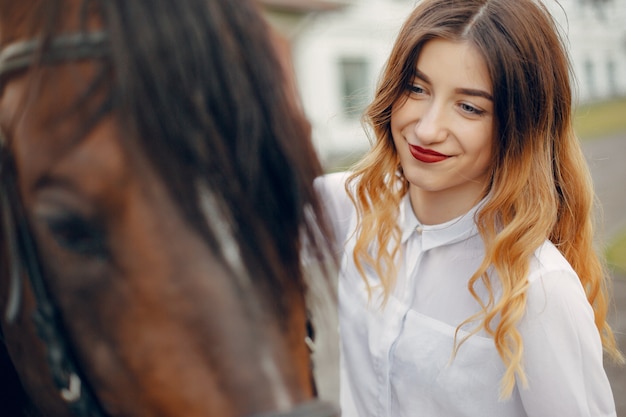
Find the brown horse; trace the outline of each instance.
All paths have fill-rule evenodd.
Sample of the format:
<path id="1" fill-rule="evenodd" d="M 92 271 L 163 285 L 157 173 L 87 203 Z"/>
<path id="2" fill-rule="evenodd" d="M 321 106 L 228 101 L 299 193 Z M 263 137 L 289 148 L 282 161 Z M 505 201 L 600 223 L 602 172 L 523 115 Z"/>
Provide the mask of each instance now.
<path id="1" fill-rule="evenodd" d="M 310 130 L 288 91 L 265 24 L 254 4 L 243 0 L 0 0 L 0 124 L 2 132 L 0 179 L 0 311 L 7 313 L 2 321 L 0 414 L 42 416 L 157 416 L 334 415 L 335 409 L 316 400 L 307 344 L 307 321 L 301 253 L 320 258 L 326 251 L 312 179 L 321 172 L 308 136 Z"/>

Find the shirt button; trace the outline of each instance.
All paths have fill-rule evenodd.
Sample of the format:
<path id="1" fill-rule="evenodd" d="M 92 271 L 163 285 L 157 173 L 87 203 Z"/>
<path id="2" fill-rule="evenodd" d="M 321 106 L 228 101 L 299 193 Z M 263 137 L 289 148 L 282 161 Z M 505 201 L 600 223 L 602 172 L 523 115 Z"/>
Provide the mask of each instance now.
<path id="1" fill-rule="evenodd" d="M 420 225 L 418 225 L 415 230 L 416 230 L 417 233 L 421 235 L 423 231 L 423 227 Z"/>

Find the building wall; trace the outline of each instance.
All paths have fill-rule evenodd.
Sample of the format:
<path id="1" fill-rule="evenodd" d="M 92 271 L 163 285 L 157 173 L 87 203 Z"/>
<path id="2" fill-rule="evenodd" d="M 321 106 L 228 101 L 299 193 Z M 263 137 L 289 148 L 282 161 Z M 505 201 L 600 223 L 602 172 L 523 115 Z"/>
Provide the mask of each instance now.
<path id="1" fill-rule="evenodd" d="M 626 96 L 626 0 L 610 0 L 603 2 L 603 6 L 599 7 L 588 0 L 562 0 L 563 10 L 550 3 L 552 12 L 567 33 L 571 57 L 574 68 L 580 102 L 588 102 Z"/>
<path id="2" fill-rule="evenodd" d="M 336 158 L 353 158 L 361 154 L 368 144 L 360 124 L 360 118 L 364 105 L 372 99 L 375 86 L 394 38 L 413 3 L 412 1 L 394 0 L 356 0 L 352 5 L 340 11 L 322 15 L 311 21 L 293 42 L 295 68 L 304 108 L 313 126 L 313 137 L 323 161 L 334 164 Z M 350 67 L 353 72 L 359 73 L 356 80 L 345 73 Z M 353 90 L 348 101 L 345 91 L 349 86 Z M 347 86 L 352 80 L 355 85 Z"/>
<path id="3" fill-rule="evenodd" d="M 371 100 L 376 84 L 400 26 L 416 4 L 417 0 L 355 0 L 351 6 L 339 11 L 321 14 L 309 20 L 292 40 L 293 57 L 297 81 L 305 110 L 313 126 L 313 137 L 321 158 L 328 167 L 352 162 L 370 145 L 359 121 L 363 106 Z M 588 102 L 626 96 L 626 0 L 604 0 L 604 6 L 600 9 L 589 0 L 545 0 L 562 29 L 569 45 L 575 76 L 578 102 Z M 350 91 L 350 100 L 345 99 Z"/>

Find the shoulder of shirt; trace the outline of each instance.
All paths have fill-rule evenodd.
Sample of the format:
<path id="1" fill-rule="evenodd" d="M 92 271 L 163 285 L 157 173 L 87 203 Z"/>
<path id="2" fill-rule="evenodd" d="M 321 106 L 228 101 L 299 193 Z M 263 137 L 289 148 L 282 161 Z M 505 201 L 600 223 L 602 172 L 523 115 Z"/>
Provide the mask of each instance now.
<path id="1" fill-rule="evenodd" d="M 351 173 L 349 172 L 340 172 L 338 173 L 326 174 L 315 179 L 314 185 L 319 196 L 320 201 L 329 222 L 334 231 L 335 243 L 342 248 L 347 238 L 351 233 L 352 228 L 355 222 L 355 217 L 356 209 L 346 190 L 346 182 Z"/>
<path id="2" fill-rule="evenodd" d="M 577 279 L 577 275 L 573 268 L 563 255 L 553 243 L 547 240 L 534 252 L 530 262 L 530 269 L 528 279 L 529 283 L 531 284 L 539 278 L 544 277 L 552 273 L 563 273 Z"/>
<path id="3" fill-rule="evenodd" d="M 325 174 L 315 179 L 314 185 L 323 200 L 333 200 L 338 203 L 341 202 L 344 204 L 349 200 L 349 197 L 345 187 L 347 179 L 353 173 L 349 172 L 336 172 L 338 173 Z"/>
<path id="4" fill-rule="evenodd" d="M 333 173 L 325 174 L 316 178 L 314 183 L 317 187 L 329 189 L 338 189 L 345 190 L 345 185 L 348 178 L 352 173 L 348 171 L 341 172 L 337 172 Z"/>

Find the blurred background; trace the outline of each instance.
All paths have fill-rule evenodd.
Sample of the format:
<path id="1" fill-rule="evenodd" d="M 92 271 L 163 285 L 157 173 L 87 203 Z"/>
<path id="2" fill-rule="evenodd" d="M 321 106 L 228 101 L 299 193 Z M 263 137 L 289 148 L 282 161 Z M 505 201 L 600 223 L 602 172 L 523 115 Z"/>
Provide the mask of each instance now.
<path id="1" fill-rule="evenodd" d="M 360 157 L 370 144 L 360 121 L 364 108 L 371 101 L 379 77 L 400 26 L 419 0 L 260 0 L 267 18 L 280 35 L 280 44 L 285 61 L 293 68 L 295 88 L 301 99 L 303 108 L 312 125 L 313 140 L 325 169 L 329 171 L 344 169 Z M 611 322 L 623 352 L 626 352 L 626 0 L 544 0 L 560 27 L 569 49 L 574 73 L 576 98 L 575 126 L 590 166 L 597 195 L 599 219 L 597 237 L 598 248 L 607 258 L 613 281 L 615 307 L 611 312 Z M 626 367 L 617 367 L 607 363 L 606 368 L 610 378 L 618 410 L 618 417 L 626 417 Z M 335 359 L 326 358 L 321 361 L 332 370 L 336 365 Z M 337 394 L 332 381 L 320 391 Z"/>

